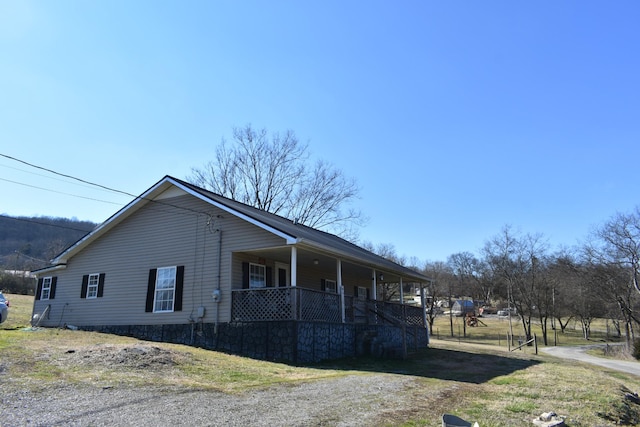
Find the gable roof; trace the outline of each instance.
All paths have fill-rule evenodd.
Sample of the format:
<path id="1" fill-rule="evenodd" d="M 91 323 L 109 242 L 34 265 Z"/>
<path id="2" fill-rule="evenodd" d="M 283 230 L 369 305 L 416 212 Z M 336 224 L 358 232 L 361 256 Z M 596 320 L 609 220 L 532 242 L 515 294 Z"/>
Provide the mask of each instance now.
<path id="1" fill-rule="evenodd" d="M 157 202 L 162 203 L 161 194 L 175 187 L 187 193 L 257 226 L 282 238 L 290 245 L 295 245 L 332 254 L 345 259 L 389 272 L 398 274 L 412 280 L 426 282 L 431 280 L 423 275 L 364 249 L 335 235 L 300 224 L 275 214 L 270 213 L 225 197 L 176 178 L 170 176 L 166 176 L 145 192 L 52 260 L 53 265 L 66 264 L 67 260 L 131 215 L 149 203 Z"/>

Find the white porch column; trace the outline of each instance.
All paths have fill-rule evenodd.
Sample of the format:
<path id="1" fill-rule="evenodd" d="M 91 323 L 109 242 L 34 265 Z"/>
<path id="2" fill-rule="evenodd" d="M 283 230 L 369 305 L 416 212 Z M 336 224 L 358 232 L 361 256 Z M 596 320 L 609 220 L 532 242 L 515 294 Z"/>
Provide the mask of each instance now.
<path id="1" fill-rule="evenodd" d="M 337 270 L 336 274 L 337 282 L 337 287 L 339 291 L 340 295 L 341 317 L 342 323 L 345 323 L 345 306 L 344 289 L 342 281 L 342 271 L 341 260 L 337 258 L 336 262 L 336 266 Z"/>
<path id="2" fill-rule="evenodd" d="M 375 269 L 372 270 L 373 277 L 372 286 L 373 300 L 377 300 L 377 273 Z"/>
<path id="3" fill-rule="evenodd" d="M 422 310 L 423 318 L 423 324 L 425 328 L 427 327 L 427 323 L 426 304 L 425 291 L 424 287 L 422 283 L 420 283 L 420 294 Z"/>
<path id="4" fill-rule="evenodd" d="M 295 246 L 291 246 L 291 284 L 292 288 L 297 286 L 297 249 Z"/>
<path id="5" fill-rule="evenodd" d="M 403 285 L 403 281 L 401 276 L 400 278 L 399 286 L 400 288 L 400 303 L 403 304 L 404 304 L 404 300 Z"/>

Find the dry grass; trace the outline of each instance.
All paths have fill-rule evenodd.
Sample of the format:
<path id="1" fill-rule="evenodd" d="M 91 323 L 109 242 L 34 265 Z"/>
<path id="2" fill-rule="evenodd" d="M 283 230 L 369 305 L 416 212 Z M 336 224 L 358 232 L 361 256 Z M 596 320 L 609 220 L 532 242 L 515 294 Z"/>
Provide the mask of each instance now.
<path id="1" fill-rule="evenodd" d="M 143 342 L 135 339 L 104 334 L 54 329 L 26 329 L 31 312 L 31 298 L 9 295 L 12 303 L 10 319 L 0 326 L 0 381 L 5 390 L 38 390 L 44 387 L 73 384 L 89 384 L 107 387 L 124 385 L 182 387 L 217 390 L 233 394 L 257 388 L 268 388 L 275 384 L 296 384 L 309 381 L 327 380 L 346 375 L 381 375 L 381 380 L 395 376 L 410 376 L 413 380 L 403 393 L 411 409 L 383 408 L 378 425 L 437 426 L 442 413 L 452 413 L 486 427 L 530 425 L 533 418 L 543 412 L 554 411 L 567 417 L 568 426 L 640 425 L 640 406 L 625 400 L 624 395 L 627 391 L 640 392 L 640 378 L 591 366 L 533 354 L 529 348 L 524 352 L 508 352 L 505 346 L 434 340 L 430 348 L 404 360 L 351 359 L 305 367 L 299 367 L 256 360 L 179 345 Z"/>

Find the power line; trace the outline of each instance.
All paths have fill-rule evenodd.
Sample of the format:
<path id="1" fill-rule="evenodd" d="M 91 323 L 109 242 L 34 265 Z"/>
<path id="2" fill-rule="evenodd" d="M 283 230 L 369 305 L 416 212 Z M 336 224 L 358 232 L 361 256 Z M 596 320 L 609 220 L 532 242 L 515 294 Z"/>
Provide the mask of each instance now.
<path id="1" fill-rule="evenodd" d="M 31 167 L 51 173 L 56 175 L 75 180 L 79 182 L 110 191 L 126 195 L 132 197 L 136 200 L 143 200 L 170 207 L 187 211 L 200 215 L 209 215 L 209 213 L 181 206 L 174 205 L 166 202 L 152 199 L 148 199 L 143 197 L 134 195 L 130 193 L 99 184 L 56 171 L 51 169 L 33 164 L 6 154 L 0 153 L 0 156 L 26 165 Z M 77 197 L 104 202 L 106 201 L 80 196 L 74 196 Z M 45 190 L 42 188 L 15 182 L 14 183 L 36 188 Z M 119 204 L 114 202 L 105 202 L 108 203 Z M 46 190 L 50 191 L 57 192 L 56 190 Z M 3 178 L 2 180 L 12 182 Z M 73 196 L 72 194 L 62 193 Z"/>
<path id="2" fill-rule="evenodd" d="M 56 224 L 52 224 L 38 221 L 32 219 L 21 217 L 15 217 L 4 215 L 0 215 L 0 218 L 8 219 L 11 220 L 31 223 L 40 225 L 53 227 L 76 231 L 87 233 L 92 230 L 81 229 L 67 226 L 65 226 Z"/>
<path id="3" fill-rule="evenodd" d="M 52 177 L 41 173 L 32 172 L 27 170 L 6 165 L 7 164 L 0 164 L 0 167 L 6 168 L 33 175 L 39 176 L 68 184 L 71 184 L 87 188 L 91 188 L 91 186 L 83 183 L 70 182 L 69 180 Z M 109 190 L 102 190 L 105 191 L 111 191 Z"/>
<path id="4" fill-rule="evenodd" d="M 121 205 L 118 203 L 109 201 L 83 196 L 73 194 L 36 186 L 15 181 L 3 178 L 0 178 L 0 181 L 3 181 L 11 183 L 28 187 L 60 194 L 80 198 L 95 201 L 112 204 L 117 205 Z"/>
<path id="5" fill-rule="evenodd" d="M 128 196 L 136 198 L 138 196 L 126 192 L 95 183 L 79 178 L 66 174 L 62 173 L 40 166 L 36 165 L 20 159 L 1 153 L 0 152 L 0 156 L 26 165 L 38 169 L 43 170 L 50 173 L 60 176 L 78 181 L 87 184 L 94 186 L 110 191 L 127 195 Z"/>

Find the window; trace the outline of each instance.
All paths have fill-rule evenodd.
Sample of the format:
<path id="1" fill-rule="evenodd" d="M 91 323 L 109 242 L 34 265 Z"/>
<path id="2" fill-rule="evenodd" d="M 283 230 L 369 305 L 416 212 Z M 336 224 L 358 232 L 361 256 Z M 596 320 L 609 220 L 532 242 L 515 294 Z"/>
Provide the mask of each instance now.
<path id="1" fill-rule="evenodd" d="M 367 288 L 358 286 L 356 289 L 357 295 L 356 295 L 358 299 L 362 300 L 366 300 L 367 298 Z"/>
<path id="2" fill-rule="evenodd" d="M 38 279 L 37 283 L 37 287 L 35 297 L 36 300 L 52 300 L 55 298 L 55 294 L 57 282 L 57 275 L 52 277 L 43 277 Z"/>
<path id="3" fill-rule="evenodd" d="M 324 282 L 324 290 L 327 292 L 337 293 L 337 288 L 336 281 L 334 280 L 325 279 Z"/>
<path id="4" fill-rule="evenodd" d="M 156 282 L 155 287 L 154 312 L 169 312 L 173 311 L 174 300 L 176 280 L 176 267 L 164 267 L 157 270 Z"/>
<path id="5" fill-rule="evenodd" d="M 92 274 L 84 275 L 82 279 L 81 292 L 80 298 L 93 299 L 102 297 L 104 291 L 105 273 L 96 273 Z"/>
<path id="6" fill-rule="evenodd" d="M 88 276 L 87 298 L 97 298 L 98 292 L 99 274 L 92 274 Z"/>
<path id="7" fill-rule="evenodd" d="M 184 266 L 164 267 L 150 270 L 149 274 L 147 294 L 145 312 L 164 313 L 178 311 L 182 310 L 183 289 L 184 275 Z"/>
<path id="8" fill-rule="evenodd" d="M 46 300 L 50 299 L 52 281 L 52 277 L 44 277 L 42 283 L 41 294 L 40 299 L 42 300 Z"/>
<path id="9" fill-rule="evenodd" d="M 266 286 L 266 269 L 264 265 L 256 264 L 249 264 L 249 288 L 262 288 Z"/>

